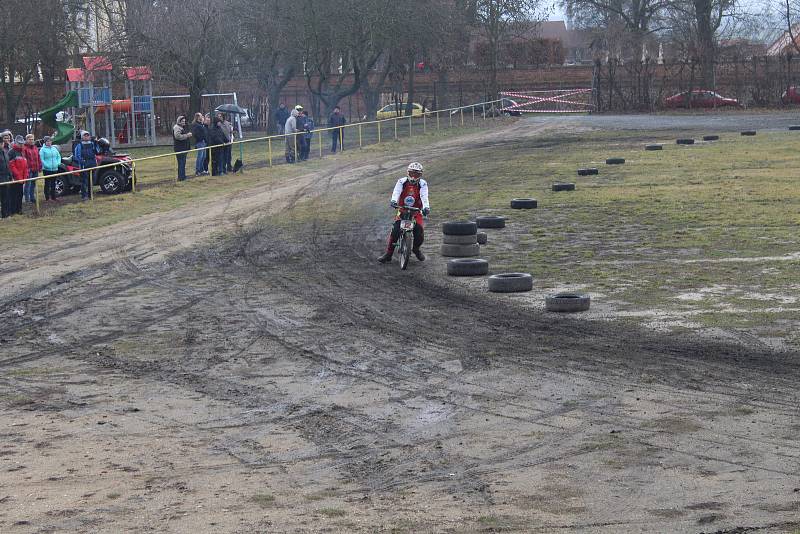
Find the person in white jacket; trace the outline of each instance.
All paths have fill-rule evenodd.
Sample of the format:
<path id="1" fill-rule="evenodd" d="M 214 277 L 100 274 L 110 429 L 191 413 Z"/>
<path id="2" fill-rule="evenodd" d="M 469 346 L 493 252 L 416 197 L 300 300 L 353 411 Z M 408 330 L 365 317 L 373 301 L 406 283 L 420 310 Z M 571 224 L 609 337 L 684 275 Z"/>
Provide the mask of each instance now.
<path id="1" fill-rule="evenodd" d="M 296 135 L 298 131 L 297 126 L 297 119 L 299 112 L 297 109 L 293 109 L 289 117 L 286 121 L 284 129 L 286 145 L 286 159 L 287 163 L 295 163 L 297 154 L 295 152 L 295 145 L 300 146 L 296 139 Z"/>
<path id="2" fill-rule="evenodd" d="M 390 202 L 390 206 L 398 210 L 388 239 L 386 252 L 377 259 L 381 263 L 387 263 L 391 262 L 396 243 L 400 235 L 400 210 L 404 207 L 413 207 L 422 211 L 415 212 L 414 217 L 416 224 L 414 228 L 414 245 L 412 251 L 419 261 L 425 261 L 425 256 L 420 249 L 424 241 L 424 219 L 430 212 L 430 207 L 428 195 L 428 184 L 422 177 L 424 169 L 420 162 L 412 162 L 407 169 L 407 176 L 399 178 L 395 185 Z"/>

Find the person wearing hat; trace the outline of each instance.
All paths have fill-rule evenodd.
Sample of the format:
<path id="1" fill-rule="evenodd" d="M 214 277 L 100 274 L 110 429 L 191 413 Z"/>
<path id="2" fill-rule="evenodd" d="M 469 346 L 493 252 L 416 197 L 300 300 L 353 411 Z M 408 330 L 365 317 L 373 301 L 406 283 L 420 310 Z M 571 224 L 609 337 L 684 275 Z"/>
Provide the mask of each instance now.
<path id="1" fill-rule="evenodd" d="M 90 177 L 91 169 L 97 166 L 97 161 L 96 156 L 101 153 L 100 149 L 96 142 L 92 139 L 90 133 L 85 130 L 81 132 L 81 140 L 76 145 L 73 152 L 73 162 L 82 168 L 81 177 L 81 196 L 84 201 L 89 199 L 91 195 L 90 186 Z"/>
<path id="2" fill-rule="evenodd" d="M 12 179 L 9 166 L 8 153 L 10 149 L 11 137 L 11 133 L 8 129 L 0 133 L 0 138 L 2 138 L 2 148 L 0 151 L 0 218 L 5 218 L 11 216 L 11 187 L 3 184 L 11 183 Z"/>
<path id="3" fill-rule="evenodd" d="M 22 212 L 23 191 L 23 181 L 29 178 L 30 172 L 24 150 L 25 139 L 19 134 L 15 139 L 12 147 L 8 154 L 9 168 L 14 184 L 10 186 L 11 190 L 11 201 L 10 199 L 11 214 L 18 214 Z"/>
<path id="4" fill-rule="evenodd" d="M 59 149 L 52 144 L 52 138 L 46 135 L 43 139 L 44 145 L 39 151 L 39 155 L 44 177 L 58 173 L 61 162 L 61 155 Z M 55 188 L 56 178 L 45 178 L 44 192 L 46 201 L 52 200 L 58 201 Z"/>

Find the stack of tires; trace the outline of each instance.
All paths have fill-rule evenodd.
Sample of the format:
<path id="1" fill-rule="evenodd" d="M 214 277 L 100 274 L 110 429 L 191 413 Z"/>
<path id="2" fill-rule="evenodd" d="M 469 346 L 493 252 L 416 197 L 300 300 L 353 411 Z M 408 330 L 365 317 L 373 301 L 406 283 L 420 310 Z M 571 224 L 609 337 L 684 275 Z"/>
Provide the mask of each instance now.
<path id="1" fill-rule="evenodd" d="M 478 256 L 480 252 L 480 246 L 478 242 L 477 222 L 469 221 L 444 222 L 442 226 L 443 236 L 443 243 L 441 247 L 441 255 L 447 257 L 471 257 Z"/>

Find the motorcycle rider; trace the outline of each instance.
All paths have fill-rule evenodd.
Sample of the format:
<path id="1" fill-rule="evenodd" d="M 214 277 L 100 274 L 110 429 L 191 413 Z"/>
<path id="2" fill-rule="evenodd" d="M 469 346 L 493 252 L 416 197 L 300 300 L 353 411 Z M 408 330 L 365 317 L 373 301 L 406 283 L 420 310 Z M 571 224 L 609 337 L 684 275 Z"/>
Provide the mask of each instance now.
<path id="1" fill-rule="evenodd" d="M 414 228 L 414 247 L 412 251 L 419 261 L 425 261 L 425 256 L 420 249 L 424 241 L 424 235 L 423 216 L 427 217 L 430 212 L 430 208 L 428 196 L 428 186 L 426 180 L 422 179 L 424 169 L 422 164 L 418 162 L 413 162 L 408 165 L 406 177 L 399 178 L 395 185 L 390 204 L 393 209 L 405 206 L 419 208 L 422 212 L 415 212 L 414 217 L 416 224 Z M 400 235 L 400 213 L 398 209 L 388 240 L 387 251 L 377 259 L 381 263 L 391 262 L 396 243 Z"/>

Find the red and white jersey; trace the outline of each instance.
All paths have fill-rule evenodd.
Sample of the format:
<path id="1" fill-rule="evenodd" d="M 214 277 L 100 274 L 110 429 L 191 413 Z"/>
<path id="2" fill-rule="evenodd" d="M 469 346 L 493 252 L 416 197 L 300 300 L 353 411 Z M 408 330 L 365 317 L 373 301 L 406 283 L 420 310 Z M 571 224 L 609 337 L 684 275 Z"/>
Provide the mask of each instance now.
<path id="1" fill-rule="evenodd" d="M 417 184 L 412 184 L 408 177 L 401 177 L 396 184 L 392 196 L 392 200 L 400 206 L 407 206 L 414 207 L 419 209 L 430 208 L 428 196 L 428 189 L 427 182 L 423 179 L 419 179 Z M 423 220 L 422 214 L 418 212 L 415 215 L 416 222 L 421 225 Z"/>

